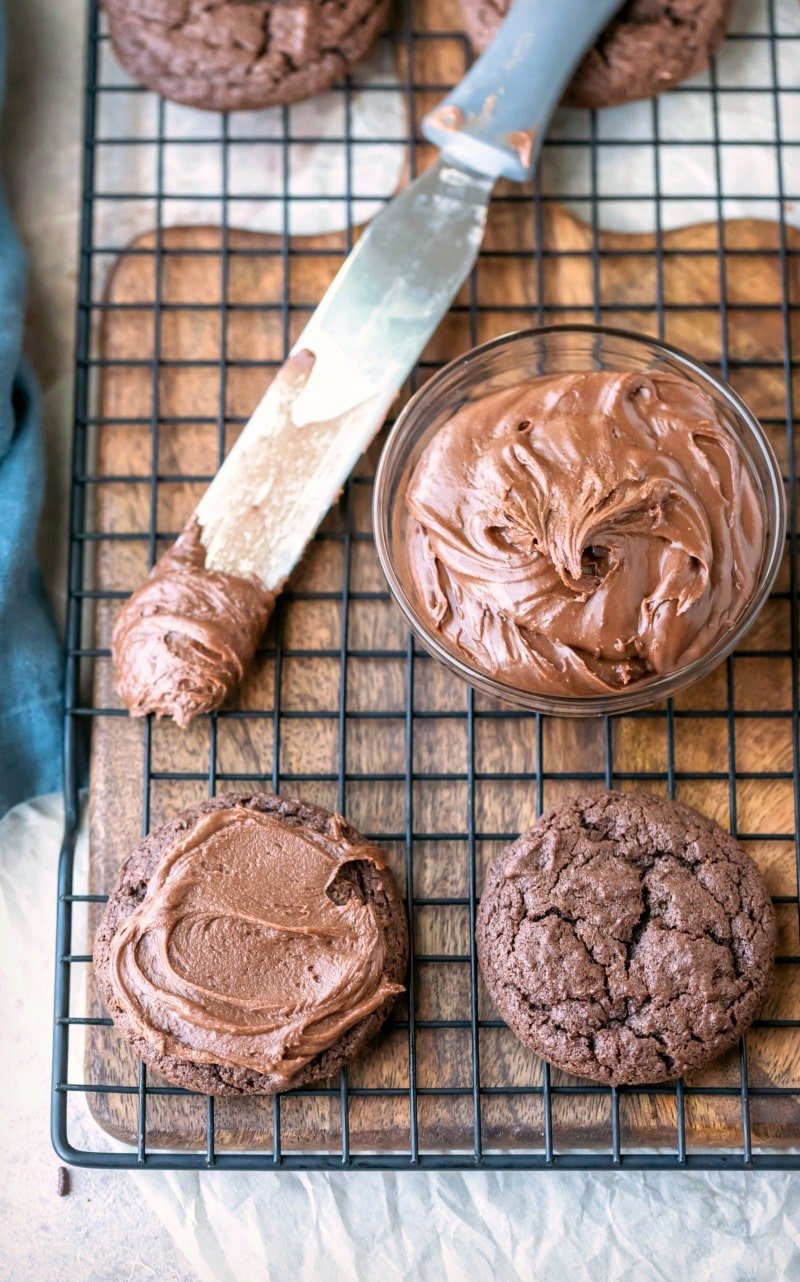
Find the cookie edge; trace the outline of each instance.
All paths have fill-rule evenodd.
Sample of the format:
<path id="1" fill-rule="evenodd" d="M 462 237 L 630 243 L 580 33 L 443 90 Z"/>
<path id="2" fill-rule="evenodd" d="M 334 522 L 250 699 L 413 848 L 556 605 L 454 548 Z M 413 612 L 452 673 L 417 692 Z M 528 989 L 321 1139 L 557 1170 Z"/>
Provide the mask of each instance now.
<path id="1" fill-rule="evenodd" d="M 713 1062 L 732 1049 L 749 1028 L 769 994 L 774 977 L 777 928 L 775 909 L 760 870 L 739 841 L 717 822 L 688 806 L 653 794 L 607 790 L 598 793 L 578 795 L 549 808 L 539 819 L 497 854 L 487 869 L 476 919 L 476 947 L 481 974 L 496 1011 L 519 1042 L 543 1061 L 573 1076 L 609 1086 L 644 1086 L 674 1080 Z M 563 812 L 584 813 L 587 808 L 609 798 L 633 800 L 650 813 L 667 813 L 680 819 L 684 827 L 699 826 L 739 864 L 746 868 L 762 896 L 767 936 L 764 940 L 765 965 L 756 969 L 755 980 L 733 1031 L 711 1050 L 705 1045 L 694 1056 L 690 1054 L 682 1061 L 678 1073 L 668 1072 L 644 1078 L 637 1075 L 608 1073 L 587 1074 L 584 1069 L 578 1070 L 564 1059 L 556 1060 L 525 1033 L 518 1030 L 505 998 L 505 990 L 510 987 L 497 967 L 486 939 L 486 930 L 491 906 L 503 884 L 505 867 L 534 832 L 546 828 L 554 817 Z"/>
<path id="2" fill-rule="evenodd" d="M 276 1083 L 273 1076 L 219 1065 L 205 1065 L 158 1052 L 145 1037 L 129 1028 L 126 1014 L 117 1001 L 109 978 L 110 943 L 120 924 L 134 911 L 139 899 L 125 901 L 127 884 L 140 884 L 144 891 L 163 853 L 177 837 L 191 830 L 202 815 L 236 807 L 250 808 L 308 825 L 333 843 L 337 840 L 328 828 L 334 813 L 308 802 L 266 793 L 224 793 L 189 807 L 145 836 L 121 865 L 94 935 L 93 977 L 105 1007 L 117 1031 L 141 1059 L 172 1084 L 205 1094 L 238 1096 L 272 1094 L 325 1081 L 350 1062 L 379 1031 L 397 1001 L 393 995 L 344 1033 L 334 1044 L 311 1061 L 287 1083 Z M 386 978 L 393 983 L 402 983 L 407 971 L 409 942 L 407 916 L 394 876 L 388 868 L 380 868 L 363 861 L 375 874 L 375 892 L 384 900 L 379 922 L 387 947 Z M 352 825 L 339 816 L 341 837 L 355 845 L 371 845 Z M 231 1079 L 243 1076 L 253 1079 L 243 1086 Z"/>

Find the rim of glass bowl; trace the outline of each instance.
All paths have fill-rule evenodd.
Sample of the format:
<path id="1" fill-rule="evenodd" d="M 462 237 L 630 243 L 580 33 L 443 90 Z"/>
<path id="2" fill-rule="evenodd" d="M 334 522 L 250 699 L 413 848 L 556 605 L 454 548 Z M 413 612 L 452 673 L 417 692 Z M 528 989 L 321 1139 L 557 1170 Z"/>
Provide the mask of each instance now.
<path id="1" fill-rule="evenodd" d="M 724 381 L 684 351 L 644 335 L 614 327 L 588 324 L 557 324 L 510 332 L 473 348 L 435 373 L 407 402 L 389 433 L 378 463 L 373 494 L 373 525 L 379 561 L 393 598 L 410 627 L 426 650 L 470 685 L 490 695 L 533 711 L 557 715 L 590 716 L 627 712 L 658 703 L 701 679 L 722 662 L 746 635 L 769 596 L 782 561 L 786 530 L 786 502 L 780 466 L 761 424 L 735 391 Z M 587 696 L 553 695 L 522 690 L 470 665 L 442 644 L 429 630 L 417 612 L 396 571 L 392 547 L 392 523 L 395 515 L 389 498 L 399 479 L 395 474 L 409 437 L 426 429 L 420 414 L 428 400 L 455 375 L 464 375 L 479 358 L 495 350 L 510 347 L 521 340 L 572 334 L 603 336 L 637 345 L 655 359 L 666 358 L 695 381 L 698 376 L 715 390 L 735 418 L 744 421 L 753 438 L 751 443 L 739 442 L 752 468 L 752 457 L 760 453 L 762 465 L 755 476 L 764 504 L 767 533 L 758 586 L 736 624 L 705 654 L 672 673 L 607 695 Z"/>

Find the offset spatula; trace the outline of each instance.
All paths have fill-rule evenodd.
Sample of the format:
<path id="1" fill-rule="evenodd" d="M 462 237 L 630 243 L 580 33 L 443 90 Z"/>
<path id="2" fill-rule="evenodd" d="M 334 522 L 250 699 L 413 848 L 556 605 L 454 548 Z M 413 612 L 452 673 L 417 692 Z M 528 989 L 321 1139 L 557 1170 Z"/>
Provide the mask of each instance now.
<path id="1" fill-rule="evenodd" d="M 437 161 L 379 213 L 344 263 L 190 520 L 194 543 L 192 557 L 169 552 L 123 609 L 112 643 L 120 692 L 133 714 L 166 713 L 182 723 L 223 703 L 249 661 L 270 607 L 358 459 L 379 429 L 394 398 L 473 266 L 481 244 L 491 192 L 498 177 L 523 181 L 533 171 L 548 121 L 578 60 L 618 9 L 622 0 L 516 0 L 493 42 L 451 94 L 422 121 L 423 133 L 441 149 Z M 227 577 L 264 588 L 245 602 L 233 592 L 230 611 L 253 610 L 256 627 L 224 628 Z M 192 592 L 190 575 L 206 576 L 208 590 Z M 180 590 L 163 592 L 179 568 Z M 180 699 L 171 703 L 169 685 L 180 685 Z M 223 671 L 210 675 L 215 661 Z"/>

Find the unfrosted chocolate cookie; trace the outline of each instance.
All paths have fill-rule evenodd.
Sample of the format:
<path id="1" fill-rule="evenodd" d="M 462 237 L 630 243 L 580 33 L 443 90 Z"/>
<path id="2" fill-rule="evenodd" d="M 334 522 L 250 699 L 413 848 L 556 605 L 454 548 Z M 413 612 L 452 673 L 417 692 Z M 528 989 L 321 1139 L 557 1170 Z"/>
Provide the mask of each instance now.
<path id="1" fill-rule="evenodd" d="M 575 798 L 553 809 L 497 857 L 487 875 L 477 919 L 477 946 L 482 973 L 497 1011 L 524 1044 L 564 1071 L 609 1084 L 641 1084 L 679 1077 L 730 1049 L 751 1023 L 770 986 L 775 948 L 774 909 L 757 868 L 733 837 L 712 821 L 679 804 L 648 795 L 609 792 Z"/>
<path id="2" fill-rule="evenodd" d="M 111 39 L 120 62 L 134 78 L 169 99 L 208 110 L 251 110 L 299 101 L 324 91 L 354 68 L 372 46 L 386 22 L 390 0 L 105 0 Z"/>
<path id="3" fill-rule="evenodd" d="M 408 956 L 408 930 L 402 901 L 382 854 L 339 816 L 302 802 L 266 795 L 228 794 L 200 803 L 147 835 L 122 866 L 96 933 L 93 974 L 117 1029 L 143 1059 L 168 1080 L 185 1088 L 217 1095 L 271 1093 L 329 1078 L 347 1063 L 380 1028 L 401 990 Z"/>
<path id="4" fill-rule="evenodd" d="M 597 108 L 650 97 L 681 82 L 702 70 L 724 36 L 732 6 L 732 0 L 628 0 L 580 63 L 565 93 L 563 101 L 570 106 Z M 461 0 L 464 22 L 473 43 L 480 51 L 488 45 L 509 9 L 511 0 Z"/>

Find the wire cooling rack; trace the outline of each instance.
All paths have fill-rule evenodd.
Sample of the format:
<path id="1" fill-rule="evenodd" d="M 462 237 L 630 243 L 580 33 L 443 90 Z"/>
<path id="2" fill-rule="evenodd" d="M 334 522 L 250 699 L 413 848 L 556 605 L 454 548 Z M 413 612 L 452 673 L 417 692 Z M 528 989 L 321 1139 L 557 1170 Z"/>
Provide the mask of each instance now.
<path id="1" fill-rule="evenodd" d="M 362 72 L 327 98 L 324 128 L 292 109 L 231 119 L 182 112 L 129 82 L 117 68 L 96 2 L 89 5 L 66 663 L 66 830 L 59 872 L 52 1112 L 54 1144 L 66 1161 L 93 1166 L 174 1168 L 503 1167 L 800 1168 L 800 1068 L 795 1047 L 800 1029 L 797 848 L 800 793 L 793 356 L 798 345 L 798 245 L 792 222 L 798 190 L 800 28 L 794 6 L 768 0 L 738 5 L 727 42 L 707 74 L 652 102 L 603 113 L 560 112 L 545 147 L 538 186 L 499 189 L 479 265 L 409 385 L 467 346 L 510 328 L 566 318 L 626 324 L 688 345 L 734 383 L 762 417 L 783 463 L 791 510 L 787 563 L 764 618 L 734 657 L 698 690 L 653 711 L 580 726 L 503 708 L 455 684 L 403 634 L 375 568 L 368 512 L 375 451 L 363 462 L 280 606 L 259 660 L 261 673 L 237 705 L 204 721 L 182 740 L 165 725 L 130 723 L 110 690 L 107 638 L 112 613 L 174 534 L 172 494 L 189 510 L 263 387 L 263 368 L 278 365 L 313 305 L 320 261 L 340 261 L 361 222 L 401 174 L 424 167 L 430 155 L 413 124 L 463 73 L 471 56 L 453 0 L 425 0 L 397 12 L 376 73 Z M 169 1088 L 124 1053 L 104 1013 L 85 992 L 87 921 L 106 897 L 96 862 L 93 881 L 75 861 L 83 751 L 94 730 L 94 784 L 135 790 L 139 831 L 210 792 L 258 787 L 300 794 L 339 808 L 386 846 L 406 893 L 414 943 L 406 1004 L 366 1060 L 329 1087 L 259 1102 L 262 1114 L 231 1121 L 225 1103 Z M 684 1083 L 639 1090 L 610 1090 L 565 1077 L 522 1052 L 485 1002 L 477 970 L 472 931 L 482 869 L 495 850 L 564 793 L 609 785 L 648 788 L 696 803 L 729 824 L 768 872 L 780 919 L 779 996 L 726 1063 Z M 177 259 L 220 263 L 221 289 L 175 300 L 169 274 Z M 118 474 L 96 461 L 111 429 L 148 444 L 145 466 Z M 132 236 L 148 231 L 125 257 L 126 273 L 143 261 L 153 268 L 147 299 L 131 303 L 120 268 L 106 293 L 109 270 Z M 136 349 L 120 355 L 107 336 L 126 308 L 147 318 Z M 299 241 L 297 231 L 324 230 L 313 211 L 336 198 L 345 212 L 339 239 Z M 207 374 L 213 387 L 203 404 L 182 405 L 171 376 Z M 236 183 L 237 160 L 245 147 L 272 165 L 271 180 Z M 116 734 L 136 744 L 136 778 L 115 777 Z M 105 878 L 138 836 L 106 831 Z M 190 429 L 190 458 L 163 459 L 164 435 Z M 195 349 L 196 325 L 213 313 L 218 323 L 213 354 Z M 262 211 L 274 238 L 268 248 L 238 233 Z M 308 154 L 317 163 L 333 154 L 324 192 L 307 179 Z M 113 1143 L 85 1124 L 86 1102 L 104 1127 L 130 1144 Z M 198 217 L 222 231 L 182 233 L 171 225 Z M 195 1108 L 181 1142 L 168 1111 Z M 124 499 L 136 520 L 121 530 L 109 515 Z M 124 554 L 124 582 L 109 580 L 106 558 Z M 564 290 L 561 274 L 578 267 L 578 284 Z M 769 228 L 727 221 L 745 217 L 771 220 Z M 696 235 L 671 229 L 707 219 Z M 170 170 L 176 147 L 189 162 Z"/>

